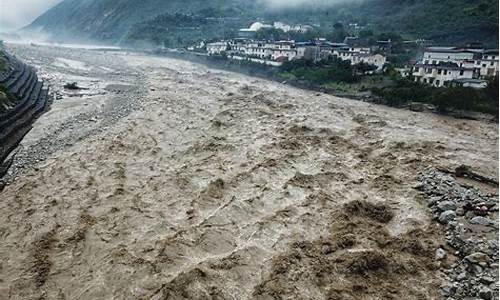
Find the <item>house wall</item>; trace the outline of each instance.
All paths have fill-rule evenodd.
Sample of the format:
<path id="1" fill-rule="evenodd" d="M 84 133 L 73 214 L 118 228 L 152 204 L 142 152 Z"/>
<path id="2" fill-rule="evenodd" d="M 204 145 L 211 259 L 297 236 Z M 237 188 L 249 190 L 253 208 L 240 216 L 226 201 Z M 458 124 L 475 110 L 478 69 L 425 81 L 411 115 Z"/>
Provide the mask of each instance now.
<path id="1" fill-rule="evenodd" d="M 498 56 L 488 55 L 484 55 L 482 60 L 480 61 L 479 70 L 480 76 L 485 77 L 494 76 L 498 76 L 499 72 L 499 65 Z"/>
<path id="2" fill-rule="evenodd" d="M 424 54 L 423 62 L 426 64 L 439 64 L 439 62 L 455 62 L 463 60 L 473 60 L 474 58 L 474 53 L 470 52 L 439 52 L 426 51 Z"/>
<path id="3" fill-rule="evenodd" d="M 449 84 L 452 80 L 457 79 L 463 79 L 461 78 L 472 79 L 474 76 L 474 70 L 468 69 L 458 69 L 440 68 L 432 66 L 418 66 L 413 69 L 413 76 L 415 77 L 415 81 L 430 84 L 437 87 L 441 87 Z"/>
<path id="4" fill-rule="evenodd" d="M 218 43 L 211 43 L 207 44 L 206 48 L 209 55 L 220 54 L 228 50 L 228 44 L 226 43 L 216 42 Z"/>

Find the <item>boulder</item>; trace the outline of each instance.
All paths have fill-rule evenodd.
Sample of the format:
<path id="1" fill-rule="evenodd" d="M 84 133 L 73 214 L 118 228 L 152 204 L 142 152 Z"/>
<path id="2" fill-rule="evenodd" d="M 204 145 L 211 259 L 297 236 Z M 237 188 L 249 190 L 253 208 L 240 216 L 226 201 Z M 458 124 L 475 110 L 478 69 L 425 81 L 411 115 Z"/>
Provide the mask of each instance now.
<path id="1" fill-rule="evenodd" d="M 447 223 L 454 220 L 456 217 L 456 213 L 452 210 L 447 210 L 440 214 L 439 218 L 439 222 L 446 224 Z"/>
<path id="2" fill-rule="evenodd" d="M 437 206 L 441 211 L 444 211 L 453 210 L 453 211 L 457 209 L 457 205 L 454 202 L 450 201 L 442 201 L 444 202 L 440 202 Z"/>
<path id="3" fill-rule="evenodd" d="M 487 287 L 482 287 L 479 291 L 479 293 L 478 294 L 481 299 L 489 300 L 493 298 L 493 294 L 492 290 Z"/>
<path id="4" fill-rule="evenodd" d="M 494 222 L 490 219 L 486 217 L 480 216 L 475 216 L 477 217 L 473 217 L 470 221 L 471 224 L 473 224 L 485 226 L 490 226 L 494 224 Z"/>
<path id="5" fill-rule="evenodd" d="M 476 264 L 488 262 L 490 259 L 491 258 L 487 255 L 481 252 L 475 252 L 465 257 L 465 259 L 471 263 Z"/>

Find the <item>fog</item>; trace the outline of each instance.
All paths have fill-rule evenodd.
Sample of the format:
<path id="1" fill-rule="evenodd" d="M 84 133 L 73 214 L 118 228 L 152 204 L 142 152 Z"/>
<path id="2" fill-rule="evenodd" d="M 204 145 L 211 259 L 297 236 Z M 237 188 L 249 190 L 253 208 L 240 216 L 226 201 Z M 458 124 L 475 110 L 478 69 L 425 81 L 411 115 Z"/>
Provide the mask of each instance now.
<path id="1" fill-rule="evenodd" d="M 14 31 L 27 25 L 44 12 L 58 3 L 62 0 L 0 0 L 0 32 Z"/>

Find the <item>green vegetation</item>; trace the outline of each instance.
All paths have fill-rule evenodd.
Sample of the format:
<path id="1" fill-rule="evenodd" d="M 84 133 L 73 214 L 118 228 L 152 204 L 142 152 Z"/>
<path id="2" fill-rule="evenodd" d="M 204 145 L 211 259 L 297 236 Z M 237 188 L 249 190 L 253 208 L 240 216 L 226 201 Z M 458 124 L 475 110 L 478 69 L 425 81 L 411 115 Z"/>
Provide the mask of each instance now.
<path id="1" fill-rule="evenodd" d="M 377 0 L 378 3 L 366 2 L 360 11 L 360 18 L 369 22 L 373 22 L 376 28 L 387 31 L 395 31 L 409 37 L 430 39 L 440 43 L 462 43 L 470 41 L 482 41 L 493 46 L 498 44 L 498 1 L 486 0 L 471 1 L 467 0 L 425 0 L 417 1 L 411 0 L 389 1 Z"/>
<path id="2" fill-rule="evenodd" d="M 320 35 L 316 30 L 305 33 L 291 32 L 292 31 L 286 32 L 280 29 L 270 28 L 263 28 L 256 32 L 255 39 L 260 40 L 294 40 L 299 42 L 304 41 L 309 41 L 314 39 Z"/>
<path id="3" fill-rule="evenodd" d="M 388 52 L 382 54 L 387 55 L 387 62 L 393 67 L 402 67 L 407 64 L 409 60 L 416 58 L 422 49 L 422 47 L 416 43 L 406 43 L 401 35 L 397 33 L 393 32 L 383 32 L 375 34 L 373 30 L 366 29 L 359 32 L 359 37 L 357 42 L 360 46 L 369 47 L 375 45 L 377 45 L 377 41 L 391 41 L 391 46 Z M 380 52 L 384 52 L 381 49 Z"/>
<path id="4" fill-rule="evenodd" d="M 419 38 L 428 39 L 440 44 L 459 44 L 471 41 L 481 41 L 492 47 L 498 46 L 498 1 L 492 0 L 442 0 L 438 1 L 432 0 L 371 0 L 369 1 L 344 1 L 328 8 L 315 8 L 311 5 L 297 10 L 290 10 L 268 13 L 269 18 L 284 21 L 307 22 L 320 24 L 322 28 L 333 30 L 336 23 L 341 22 L 345 24 L 356 23 L 362 27 L 358 29 L 349 28 L 351 33 L 362 36 L 370 32 L 394 32 L 400 34 L 406 39 L 415 39 Z"/>
<path id="5" fill-rule="evenodd" d="M 182 22 L 186 21 L 185 16 L 205 17 L 207 22 L 213 22 L 215 33 L 205 32 L 209 37 L 222 37 L 222 33 L 228 29 L 232 31 L 245 27 L 257 20 L 268 22 L 279 21 L 294 24 L 315 24 L 319 34 L 333 41 L 340 41 L 348 34 L 357 34 L 364 37 L 383 32 L 395 32 L 406 38 L 420 38 L 431 39 L 440 44 L 459 44 L 469 41 L 481 41 L 493 47 L 498 45 L 498 0 L 478 0 L 474 1 L 464 0 L 395 0 L 343 1 L 335 5 L 319 7 L 311 4 L 288 9 L 272 10 L 262 6 L 265 1 L 229 0 L 171 0 L 167 1 L 153 0 L 136 1 L 132 0 L 66 0 L 35 20 L 27 29 L 43 28 L 53 35 L 63 39 L 94 39 L 115 42 L 119 42 L 131 36 L 142 40 L 150 38 L 152 43 L 165 41 L 164 37 L 159 37 L 155 31 L 155 23 L 160 23 L 159 29 L 163 27 L 161 19 L 154 20 L 158 15 L 166 14 L 174 16 L 179 13 Z M 173 44 L 185 29 L 180 25 L 167 27 L 177 36 L 171 39 Z M 349 26 L 350 23 L 356 23 L 362 27 Z M 145 39 L 141 35 L 141 27 L 144 31 Z M 143 22 L 151 22 L 148 26 Z"/>
<path id="6" fill-rule="evenodd" d="M 331 83 L 336 83 L 340 82 L 345 83 L 354 83 L 360 81 L 361 75 L 374 70 L 374 67 L 363 63 L 352 66 L 350 61 L 346 61 L 336 58 L 331 58 L 329 59 L 316 62 L 304 60 L 298 60 L 286 62 L 280 68 L 280 76 L 285 79 L 299 80 L 314 85 L 323 85 Z"/>
<path id="7" fill-rule="evenodd" d="M 410 79 L 397 79 L 394 85 L 381 88 L 373 88 L 372 91 L 374 95 L 381 97 L 383 103 L 393 106 L 402 106 L 414 102 L 428 103 L 435 105 L 439 112 L 446 113 L 458 110 L 463 111 L 474 111 L 492 114 L 494 115 L 498 114 L 498 77 L 489 79 L 488 87 L 484 89 L 477 89 L 465 87 L 442 87 L 438 88 L 423 84 L 414 82 Z"/>
<path id="8" fill-rule="evenodd" d="M 205 16 L 195 15 L 178 14 L 165 14 L 158 16 L 151 20 L 134 25 L 129 32 L 124 41 L 122 41 L 123 44 L 139 46 L 148 45 L 158 45 L 171 48 L 178 47 L 185 47 L 206 39 L 223 38 L 230 38 L 236 36 L 236 31 L 229 29 L 235 26 L 220 27 L 220 23 L 225 21 L 218 19 L 210 19 Z M 204 12 L 212 15 L 212 11 Z M 226 23 L 231 23 L 231 20 L 226 20 Z"/>

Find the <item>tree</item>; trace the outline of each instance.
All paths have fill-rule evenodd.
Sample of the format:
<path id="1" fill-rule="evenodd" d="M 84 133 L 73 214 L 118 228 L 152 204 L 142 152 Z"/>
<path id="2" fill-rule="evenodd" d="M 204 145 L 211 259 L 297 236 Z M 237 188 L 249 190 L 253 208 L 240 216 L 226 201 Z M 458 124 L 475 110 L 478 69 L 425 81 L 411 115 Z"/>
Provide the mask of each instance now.
<path id="1" fill-rule="evenodd" d="M 368 29 L 364 29 L 359 32 L 359 37 L 362 38 L 366 38 L 374 36 L 374 34 L 372 30 Z"/>
<path id="2" fill-rule="evenodd" d="M 345 29 L 343 24 L 339 22 L 338 22 L 333 25 L 333 31 L 330 35 L 326 36 L 333 41 L 338 42 L 340 42 L 344 40 L 347 35 L 347 33 Z"/>

